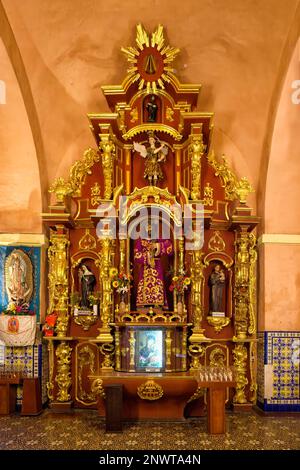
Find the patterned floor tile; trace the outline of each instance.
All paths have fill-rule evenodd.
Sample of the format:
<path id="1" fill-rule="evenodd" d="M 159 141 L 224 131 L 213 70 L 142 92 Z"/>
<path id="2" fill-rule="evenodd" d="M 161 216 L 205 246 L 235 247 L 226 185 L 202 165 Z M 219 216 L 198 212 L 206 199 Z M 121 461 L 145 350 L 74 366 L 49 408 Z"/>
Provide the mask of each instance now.
<path id="1" fill-rule="evenodd" d="M 99 417 L 95 410 L 76 410 L 70 414 L 56 414 L 46 409 L 41 416 L 35 417 L 22 417 L 16 414 L 10 416 L 0 417 L 0 449 L 39 449 L 74 450 L 78 449 L 97 450 L 132 450 L 136 449 L 147 450 L 219 450 L 223 449 L 232 450 L 258 450 L 274 449 L 279 450 L 300 449 L 300 419 L 286 416 L 280 417 L 262 417 L 253 412 L 247 413 L 228 413 L 226 417 L 227 427 L 225 435 L 211 435 L 206 432 L 206 418 L 193 419 L 178 423 L 166 422 L 159 423 L 155 422 L 125 423 L 123 434 L 106 433 L 104 420 Z"/>

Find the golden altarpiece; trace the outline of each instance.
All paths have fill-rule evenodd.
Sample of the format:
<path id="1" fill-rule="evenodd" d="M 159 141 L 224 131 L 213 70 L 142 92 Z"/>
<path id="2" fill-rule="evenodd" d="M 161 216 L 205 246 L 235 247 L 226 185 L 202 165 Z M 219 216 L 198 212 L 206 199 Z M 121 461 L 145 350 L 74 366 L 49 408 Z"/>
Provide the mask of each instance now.
<path id="1" fill-rule="evenodd" d="M 210 147 L 213 113 L 196 110 L 201 85 L 180 83 L 171 65 L 179 50 L 166 44 L 162 25 L 150 35 L 138 24 L 135 46 L 122 49 L 130 65 L 123 84 L 101 87 L 111 112 L 88 115 L 91 130 L 96 140 L 96 147 L 85 151 L 82 158 L 74 163 L 68 179 L 57 178 L 50 189 L 56 200 L 42 217 L 49 230 L 48 315 L 57 317 L 54 336 L 48 336 L 49 362 L 48 398 L 52 408 L 96 408 L 98 402 L 99 413 L 104 413 L 99 396 L 104 398 L 103 376 L 125 386 L 124 413 L 126 417 L 195 416 L 200 413 L 206 396 L 190 377 L 203 366 L 235 367 L 236 388 L 227 392 L 228 402 L 238 407 L 249 406 L 256 401 L 256 240 L 253 232 L 258 222 L 245 201 L 252 188 L 246 178 L 239 179 L 230 168 L 225 158 L 217 158 Z M 139 265 L 136 244 L 140 241 L 144 247 L 147 237 L 134 240 L 132 233 L 149 227 L 149 220 L 153 221 L 160 234 L 145 256 L 145 263 L 158 262 L 159 276 L 147 288 L 146 267 Z M 143 342 L 151 337 L 159 342 L 160 357 L 151 364 L 141 360 Z M 223 276 L 217 295 L 218 307 L 212 307 L 213 277 L 219 273 Z M 160 233 L 169 220 L 168 250 L 152 251 L 162 245 Z M 156 289 L 156 282 L 160 282 L 164 301 L 147 298 L 143 304 L 141 299 Z M 171 286 L 184 276 L 187 280 L 184 292 Z M 187 224 L 192 235 L 182 227 Z M 161 400 L 164 412 L 157 406 Z M 115 286 L 127 286 L 123 291 Z M 186 243 L 192 237 L 195 243 Z M 134 416 L 135 404 L 139 410 Z"/>

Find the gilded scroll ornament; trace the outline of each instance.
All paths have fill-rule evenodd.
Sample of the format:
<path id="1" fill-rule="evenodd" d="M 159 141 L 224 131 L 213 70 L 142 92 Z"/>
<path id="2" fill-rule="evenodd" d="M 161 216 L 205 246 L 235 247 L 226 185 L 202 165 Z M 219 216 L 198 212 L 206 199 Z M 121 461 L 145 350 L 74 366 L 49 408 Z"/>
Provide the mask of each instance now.
<path id="1" fill-rule="evenodd" d="M 79 246 L 81 250 L 94 250 L 96 247 L 96 238 L 91 234 L 89 229 L 87 229 L 86 228 L 85 233 L 81 238 L 79 242 Z"/>
<path id="2" fill-rule="evenodd" d="M 203 135 L 201 134 L 199 135 L 191 135 L 191 143 L 189 147 L 189 153 L 191 161 L 191 176 L 192 180 L 191 185 L 191 200 L 200 200 L 201 196 L 201 158 L 205 151 L 206 147 L 203 143 Z"/>
<path id="3" fill-rule="evenodd" d="M 209 250 L 210 250 L 214 252 L 221 252 L 225 251 L 226 246 L 225 242 L 222 237 L 219 231 L 215 231 L 214 233 L 209 240 L 208 245 Z"/>
<path id="4" fill-rule="evenodd" d="M 78 395 L 78 399 L 82 401 L 85 404 L 91 404 L 95 399 L 93 392 L 89 392 L 84 389 L 83 382 L 84 375 L 83 374 L 86 369 L 90 375 L 95 374 L 95 354 L 92 348 L 88 345 L 81 347 L 78 353 L 78 359 L 77 363 L 78 369 L 78 389 L 79 387 Z"/>
<path id="5" fill-rule="evenodd" d="M 144 400 L 153 401 L 160 399 L 163 395 L 164 394 L 163 389 L 162 387 L 153 380 L 149 380 L 137 387 L 137 393 L 140 398 Z"/>
<path id="6" fill-rule="evenodd" d="M 189 344 L 188 353 L 191 358 L 191 363 L 190 370 L 198 370 L 201 366 L 200 362 L 200 358 L 205 354 L 205 348 L 202 344 L 198 343 L 194 343 L 190 345 Z"/>
<path id="7" fill-rule="evenodd" d="M 213 151 L 208 154 L 208 161 L 215 171 L 215 176 L 220 176 L 222 181 L 222 185 L 225 190 L 225 199 L 229 200 L 233 200 L 238 199 L 241 203 L 245 205 L 248 194 L 254 191 L 251 185 L 245 176 L 239 180 L 238 178 L 230 168 L 228 162 L 224 156 L 222 156 L 222 163 L 219 163 L 216 159 Z"/>
<path id="8" fill-rule="evenodd" d="M 138 120 L 138 110 L 136 106 L 135 108 L 133 108 L 130 112 L 131 119 L 130 122 L 133 123 L 137 122 Z"/>
<path id="9" fill-rule="evenodd" d="M 71 374 L 71 355 L 72 349 L 67 342 L 63 341 L 57 346 L 56 352 L 57 362 L 57 367 L 55 380 L 58 385 L 57 400 L 61 402 L 66 402 L 70 400 L 71 396 L 69 392 L 72 383 Z"/>
<path id="10" fill-rule="evenodd" d="M 101 197 L 100 195 L 101 191 L 100 184 L 97 182 L 95 182 L 93 186 L 91 188 L 91 204 L 93 207 L 99 205 L 101 201 Z"/>
<path id="11" fill-rule="evenodd" d="M 111 136 L 108 134 L 100 134 L 100 142 L 99 147 L 102 152 L 102 163 L 104 178 L 104 198 L 108 200 L 110 199 L 112 194 L 113 174 L 113 167 L 115 156 L 115 146 L 111 139 Z"/>
<path id="12" fill-rule="evenodd" d="M 210 184 L 208 181 L 205 185 L 204 189 L 203 205 L 212 207 L 214 203 L 214 188 L 210 186 Z"/>
<path id="13" fill-rule="evenodd" d="M 51 193 L 55 193 L 56 199 L 58 204 L 63 204 L 64 200 L 67 195 L 71 195 L 73 191 L 72 188 L 71 183 L 68 181 L 64 181 L 66 180 L 62 177 L 58 177 L 60 178 L 55 179 L 51 186 L 50 187 L 49 192 Z"/>
<path id="14" fill-rule="evenodd" d="M 114 361 L 114 353 L 115 349 L 113 344 L 111 343 L 104 343 L 99 347 L 100 351 L 103 356 L 103 361 L 101 367 L 102 370 L 111 370 L 113 369 Z"/>
<path id="15" fill-rule="evenodd" d="M 91 387 L 91 391 L 94 397 L 96 397 L 98 396 L 104 399 L 105 399 L 105 391 L 103 385 L 103 380 L 99 378 L 96 378 L 92 383 Z"/>
<path id="16" fill-rule="evenodd" d="M 174 120 L 174 111 L 171 107 L 167 107 L 166 110 L 166 120 L 170 122 L 173 122 Z"/>
<path id="17" fill-rule="evenodd" d="M 97 323 L 98 319 L 98 317 L 94 315 L 82 315 L 74 317 L 74 322 L 78 325 L 82 327 L 84 331 L 88 331 L 91 327 L 92 326 Z"/>
<path id="18" fill-rule="evenodd" d="M 188 399 L 187 403 L 189 403 L 198 399 L 204 397 L 205 393 L 206 393 L 206 389 L 201 386 L 198 386 L 197 389 L 192 396 Z"/>
<path id="19" fill-rule="evenodd" d="M 234 364 L 236 380 L 237 384 L 235 394 L 233 398 L 233 403 L 243 404 L 248 402 L 245 395 L 245 388 L 248 383 L 247 374 L 247 349 L 243 343 L 237 343 L 233 351 Z"/>
<path id="20" fill-rule="evenodd" d="M 216 333 L 220 333 L 222 330 L 224 328 L 230 324 L 230 318 L 226 317 L 219 317 L 207 316 L 207 320 L 210 325 L 213 326 L 216 332 Z"/>
<path id="21" fill-rule="evenodd" d="M 212 367 L 219 367 L 223 368 L 223 367 L 227 366 L 227 362 L 226 355 L 225 351 L 219 347 L 215 347 L 210 353 L 209 358 L 209 365 Z"/>
<path id="22" fill-rule="evenodd" d="M 61 177 L 56 179 L 51 186 L 49 190 L 50 193 L 55 193 L 58 203 L 63 203 L 64 199 L 67 195 L 75 196 L 76 197 L 81 196 L 81 188 L 85 181 L 86 175 L 91 174 L 91 169 L 95 162 L 99 161 L 99 154 L 95 149 L 89 148 L 84 152 L 82 159 L 75 162 L 72 166 L 70 170 L 69 178 L 67 181 Z"/>
<path id="23" fill-rule="evenodd" d="M 130 140 L 137 135 L 146 132 L 152 132 L 150 131 L 157 132 L 165 133 L 167 134 L 174 138 L 175 141 L 179 141 L 182 139 L 182 135 L 174 128 L 165 124 L 161 124 L 157 123 L 154 124 L 150 123 L 144 123 L 133 127 L 123 134 L 122 137 L 125 141 Z"/>
<path id="24" fill-rule="evenodd" d="M 254 190 L 247 178 L 243 177 L 241 180 L 237 182 L 235 189 L 236 194 L 241 204 L 246 204 L 248 195 L 254 192 Z"/>

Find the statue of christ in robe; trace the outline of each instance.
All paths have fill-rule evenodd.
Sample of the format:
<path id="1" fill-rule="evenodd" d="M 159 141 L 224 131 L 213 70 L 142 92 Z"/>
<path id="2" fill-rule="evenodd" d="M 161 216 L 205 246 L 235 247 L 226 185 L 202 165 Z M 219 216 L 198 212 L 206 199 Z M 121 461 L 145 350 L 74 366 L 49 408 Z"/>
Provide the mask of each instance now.
<path id="1" fill-rule="evenodd" d="M 165 288 L 163 268 L 161 258 L 164 255 L 171 256 L 173 252 L 172 244 L 170 240 L 165 240 L 137 239 L 134 254 L 134 261 L 142 266 L 139 272 L 137 294 L 136 305 L 140 307 L 143 306 L 156 306 L 167 307 L 166 289 Z"/>

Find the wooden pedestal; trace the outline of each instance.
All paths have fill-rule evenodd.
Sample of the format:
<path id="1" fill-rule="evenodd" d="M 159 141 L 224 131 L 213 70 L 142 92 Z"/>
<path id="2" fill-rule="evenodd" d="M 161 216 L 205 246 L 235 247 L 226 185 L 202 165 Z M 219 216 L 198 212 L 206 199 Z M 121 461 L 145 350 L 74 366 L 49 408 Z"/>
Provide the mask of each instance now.
<path id="1" fill-rule="evenodd" d="M 21 415 L 25 416 L 37 415 L 42 412 L 41 389 L 40 382 L 40 378 L 23 378 L 23 397 L 22 404 Z"/>
<path id="2" fill-rule="evenodd" d="M 115 384 L 113 385 L 109 385 L 105 387 L 105 394 L 106 398 L 105 402 L 106 416 L 106 432 L 122 432 L 122 419 L 123 397 L 123 385 L 119 384 Z"/>
<path id="3" fill-rule="evenodd" d="M 0 415 L 7 415 L 15 411 L 16 407 L 16 394 L 17 386 L 20 382 L 20 378 L 15 378 L 11 379 L 0 379 Z"/>
<path id="4" fill-rule="evenodd" d="M 213 434 L 225 434 L 225 407 L 226 387 L 216 387 L 211 386 L 207 391 L 207 427 L 208 433 Z"/>

